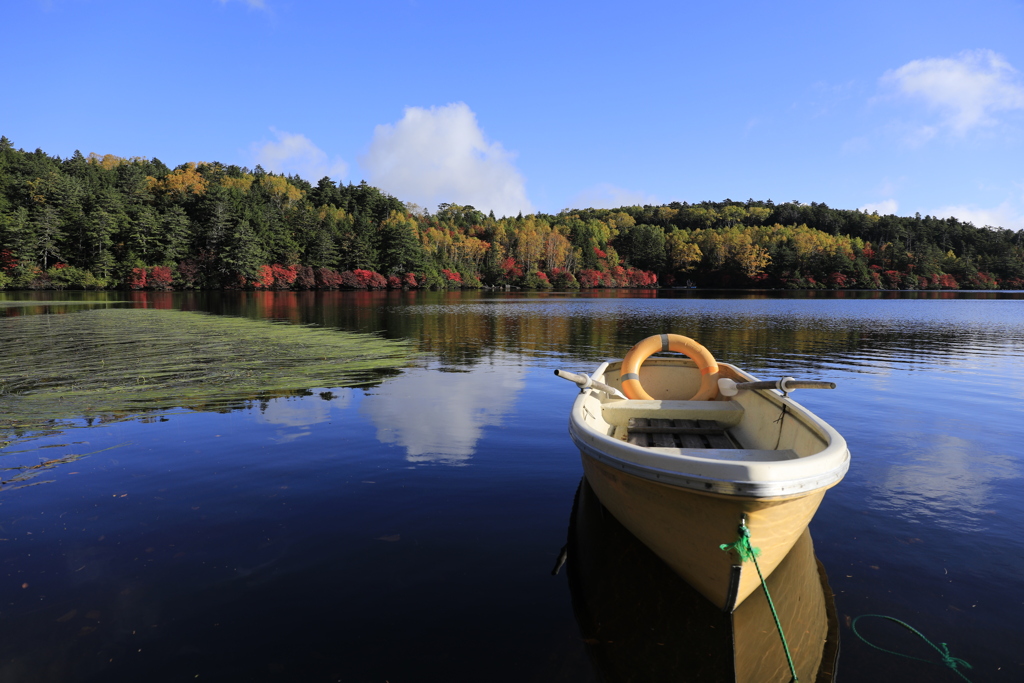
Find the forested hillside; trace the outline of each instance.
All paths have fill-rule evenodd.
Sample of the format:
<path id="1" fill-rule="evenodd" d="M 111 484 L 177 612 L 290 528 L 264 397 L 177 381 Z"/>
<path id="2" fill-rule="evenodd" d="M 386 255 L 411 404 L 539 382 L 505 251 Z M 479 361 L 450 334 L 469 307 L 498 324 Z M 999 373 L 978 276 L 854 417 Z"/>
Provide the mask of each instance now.
<path id="1" fill-rule="evenodd" d="M 1024 231 L 975 226 L 951 218 L 879 216 L 812 203 L 756 201 L 569 210 L 560 213 L 497 218 L 467 206 L 443 204 L 430 214 L 364 183 L 337 185 L 325 177 L 314 185 L 303 179 L 218 163 L 187 163 L 172 169 L 156 159 L 75 154 L 67 159 L 16 149 L 5 136 L 0 139 L 0 289 L 102 288 L 165 289 L 212 288 L 278 289 L 518 287 L 531 289 L 670 286 L 689 282 L 704 287 L 943 289 L 1023 288 L 1024 284 Z"/>

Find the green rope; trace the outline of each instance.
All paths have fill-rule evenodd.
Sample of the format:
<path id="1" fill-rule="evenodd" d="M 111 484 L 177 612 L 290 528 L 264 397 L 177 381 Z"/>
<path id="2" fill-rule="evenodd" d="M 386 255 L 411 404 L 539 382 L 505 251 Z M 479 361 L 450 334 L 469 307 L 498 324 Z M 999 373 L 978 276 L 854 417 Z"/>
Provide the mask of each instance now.
<path id="1" fill-rule="evenodd" d="M 739 529 L 740 536 L 733 544 L 721 544 L 719 548 L 725 551 L 735 550 L 742 562 L 751 561 L 755 561 L 756 567 L 756 557 L 760 556 L 761 552 L 760 548 L 755 548 L 751 546 L 749 529 L 742 523 Z"/>
<path id="2" fill-rule="evenodd" d="M 733 544 L 720 544 L 720 549 L 724 551 L 735 550 L 742 562 L 753 561 L 780 637 L 792 676 L 792 683 L 798 683 L 798 677 L 788 644 L 777 612 L 772 599 L 765 579 L 760 569 L 757 558 L 761 553 L 761 549 L 752 547 L 750 540 L 750 531 L 744 522 L 739 525 L 739 537 Z"/>
<path id="3" fill-rule="evenodd" d="M 854 618 L 851 624 L 852 631 L 865 643 L 872 647 L 881 651 L 914 660 L 934 664 L 943 664 L 951 669 L 966 681 L 971 682 L 957 667 L 962 666 L 968 669 L 973 668 L 969 663 L 962 659 L 952 656 L 946 643 L 940 643 L 941 647 L 937 646 L 921 633 L 906 623 L 889 616 L 874 614 L 865 614 Z M 941 662 L 920 658 L 886 649 L 878 646 L 868 641 L 858 632 L 856 627 L 857 621 L 865 617 L 876 617 L 891 621 L 907 629 L 921 638 L 940 654 Z"/>

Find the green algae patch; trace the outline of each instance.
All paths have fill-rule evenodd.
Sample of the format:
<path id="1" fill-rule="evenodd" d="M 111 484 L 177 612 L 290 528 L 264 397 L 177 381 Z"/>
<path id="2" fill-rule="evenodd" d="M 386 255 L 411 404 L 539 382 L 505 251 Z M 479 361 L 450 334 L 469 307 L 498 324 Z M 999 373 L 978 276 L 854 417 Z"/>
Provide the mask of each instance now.
<path id="1" fill-rule="evenodd" d="M 301 393 L 313 387 L 338 387 L 364 385 L 380 379 L 382 371 L 408 365 L 414 356 L 413 344 L 360 333 L 198 313 L 148 309 L 102 309 L 55 315 L 0 317 L 0 448 L 34 434 L 88 424 L 121 419 L 164 410 L 227 410 L 244 406 L 247 401 Z"/>
<path id="2" fill-rule="evenodd" d="M 9 308 L 55 306 L 103 306 L 117 304 L 130 304 L 134 302 L 127 300 L 83 300 L 79 301 L 69 300 L 0 300 L 0 309 Z"/>

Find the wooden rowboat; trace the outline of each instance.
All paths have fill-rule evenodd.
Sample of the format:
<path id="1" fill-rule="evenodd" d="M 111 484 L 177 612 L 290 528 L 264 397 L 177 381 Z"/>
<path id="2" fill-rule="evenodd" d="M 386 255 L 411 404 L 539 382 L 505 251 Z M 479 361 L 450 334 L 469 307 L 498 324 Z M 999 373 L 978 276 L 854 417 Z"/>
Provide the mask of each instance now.
<path id="1" fill-rule="evenodd" d="M 582 386 L 571 410 L 569 432 L 580 451 L 585 475 L 604 506 L 628 529 L 701 594 L 730 613 L 760 585 L 757 567 L 765 578 L 782 562 L 809 524 L 827 489 L 841 481 L 849 466 L 850 455 L 844 440 L 833 428 L 787 396 L 795 388 L 834 388 L 824 382 L 799 382 L 790 378 L 764 383 L 732 365 L 717 362 L 704 347 L 680 335 L 659 335 L 639 342 L 622 361 L 601 363 L 591 377 L 555 370 L 557 374 Z M 757 562 L 745 561 L 741 536 L 749 533 L 749 545 L 758 549 Z M 648 357 L 658 350 L 683 352 L 687 357 Z"/>

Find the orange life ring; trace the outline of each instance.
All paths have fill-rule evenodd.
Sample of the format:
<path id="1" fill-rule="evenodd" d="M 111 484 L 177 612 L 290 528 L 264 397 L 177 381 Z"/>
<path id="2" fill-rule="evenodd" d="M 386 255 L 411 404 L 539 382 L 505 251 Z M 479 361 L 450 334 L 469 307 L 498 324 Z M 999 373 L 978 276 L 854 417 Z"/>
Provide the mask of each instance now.
<path id="1" fill-rule="evenodd" d="M 674 334 L 662 334 L 649 337 L 637 343 L 626 355 L 621 364 L 620 379 L 622 390 L 628 399 L 653 399 L 643 388 L 639 380 L 639 369 L 643 362 L 654 353 L 660 351 L 670 351 L 684 354 L 695 361 L 701 373 L 701 383 L 697 392 L 690 400 L 712 400 L 718 395 L 718 364 L 710 352 L 703 346 L 691 338 Z"/>

